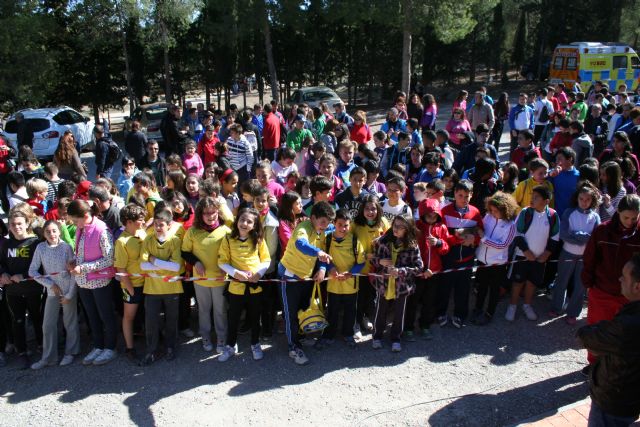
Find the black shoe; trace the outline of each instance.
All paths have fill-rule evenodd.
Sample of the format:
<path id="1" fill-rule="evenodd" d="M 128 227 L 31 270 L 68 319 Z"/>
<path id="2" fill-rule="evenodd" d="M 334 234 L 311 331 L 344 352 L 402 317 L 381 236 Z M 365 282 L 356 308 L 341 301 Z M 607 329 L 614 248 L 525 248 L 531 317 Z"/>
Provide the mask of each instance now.
<path id="1" fill-rule="evenodd" d="M 175 352 L 173 348 L 167 348 L 165 357 L 167 361 L 171 361 L 175 359 Z"/>
<path id="2" fill-rule="evenodd" d="M 152 364 L 158 360 L 160 358 L 154 353 L 149 353 L 140 361 L 139 365 L 142 366 L 148 366 Z"/>
<path id="3" fill-rule="evenodd" d="M 23 353 L 18 356 L 19 369 L 24 370 L 29 369 L 32 363 L 29 357 L 26 353 Z"/>
<path id="4" fill-rule="evenodd" d="M 139 362 L 135 349 L 126 349 L 125 353 L 126 359 L 135 364 L 138 364 Z"/>
<path id="5" fill-rule="evenodd" d="M 590 364 L 586 366 L 581 370 L 581 373 L 584 377 L 589 378 L 592 369 L 592 365 Z"/>

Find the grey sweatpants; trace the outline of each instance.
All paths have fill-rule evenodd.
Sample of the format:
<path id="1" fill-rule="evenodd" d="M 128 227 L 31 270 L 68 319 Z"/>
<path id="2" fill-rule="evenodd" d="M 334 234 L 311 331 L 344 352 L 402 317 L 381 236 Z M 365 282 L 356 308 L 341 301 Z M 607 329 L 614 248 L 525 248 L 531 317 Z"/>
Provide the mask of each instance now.
<path id="1" fill-rule="evenodd" d="M 583 306 L 585 289 L 584 289 L 581 278 L 583 267 L 582 255 L 574 255 L 564 250 L 562 250 L 559 256 L 558 269 L 558 273 L 552 291 L 552 310 L 560 314 L 565 303 L 567 303 L 566 314 L 570 317 L 579 317 Z M 573 278 L 573 292 L 569 298 L 566 297 L 569 284 Z"/>
<path id="2" fill-rule="evenodd" d="M 46 299 L 43 320 L 43 347 L 42 360 L 51 363 L 58 363 L 58 317 L 61 305 L 63 310 L 63 324 L 66 332 L 65 351 L 65 355 L 76 355 L 80 353 L 79 327 L 77 311 L 77 295 L 66 304 L 60 304 L 60 297 L 54 296 L 48 296 Z"/>
<path id="3" fill-rule="evenodd" d="M 194 286 L 196 298 L 198 305 L 199 327 L 199 332 L 203 339 L 211 340 L 211 312 L 213 309 L 213 316 L 216 333 L 217 343 L 226 343 L 228 327 L 227 304 L 224 294 L 225 286 L 211 287 L 202 286 L 195 283 Z"/>

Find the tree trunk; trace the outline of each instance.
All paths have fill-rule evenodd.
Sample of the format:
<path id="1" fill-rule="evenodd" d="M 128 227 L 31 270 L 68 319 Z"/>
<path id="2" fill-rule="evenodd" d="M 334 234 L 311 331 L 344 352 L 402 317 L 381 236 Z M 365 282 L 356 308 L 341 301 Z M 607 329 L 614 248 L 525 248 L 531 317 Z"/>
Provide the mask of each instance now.
<path id="1" fill-rule="evenodd" d="M 412 46 L 411 21 L 411 0 L 402 0 L 402 4 L 404 17 L 403 28 L 402 64 L 402 77 L 401 90 L 408 94 L 409 92 L 410 86 Z"/>
<path id="2" fill-rule="evenodd" d="M 168 36 L 166 26 L 164 23 L 161 23 L 161 27 L 163 43 L 164 64 L 165 84 L 165 102 L 170 103 L 172 102 L 171 83 L 170 66 L 169 55 Z"/>
<path id="3" fill-rule="evenodd" d="M 218 85 L 216 89 L 217 91 L 217 109 L 218 109 L 222 110 L 221 99 L 221 93 L 220 88 Z"/>
<path id="4" fill-rule="evenodd" d="M 273 51 L 268 13 L 266 6 L 266 0 L 260 0 L 262 7 L 263 14 L 262 19 L 262 23 L 266 55 L 270 82 L 272 97 L 272 99 L 277 101 L 279 98 L 279 85 L 273 53 Z"/>
<path id="5" fill-rule="evenodd" d="M 477 31 L 473 30 L 471 36 L 471 47 L 469 69 L 469 84 L 475 84 L 477 61 L 476 62 L 477 39 Z"/>
<path id="6" fill-rule="evenodd" d="M 101 124 L 99 110 L 99 105 L 97 104 L 93 104 L 92 106 L 94 118 L 94 123 L 97 125 Z"/>

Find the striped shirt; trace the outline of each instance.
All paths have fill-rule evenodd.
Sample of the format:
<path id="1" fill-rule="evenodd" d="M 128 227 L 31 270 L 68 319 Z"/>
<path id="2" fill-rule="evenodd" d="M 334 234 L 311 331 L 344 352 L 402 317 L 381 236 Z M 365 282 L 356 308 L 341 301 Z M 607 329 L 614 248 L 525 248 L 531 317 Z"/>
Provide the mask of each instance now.
<path id="1" fill-rule="evenodd" d="M 253 152 L 250 144 L 244 136 L 240 136 L 240 140 L 236 141 L 230 137 L 227 139 L 228 153 L 228 158 L 233 170 L 238 171 L 245 166 L 250 173 L 254 161 Z"/>

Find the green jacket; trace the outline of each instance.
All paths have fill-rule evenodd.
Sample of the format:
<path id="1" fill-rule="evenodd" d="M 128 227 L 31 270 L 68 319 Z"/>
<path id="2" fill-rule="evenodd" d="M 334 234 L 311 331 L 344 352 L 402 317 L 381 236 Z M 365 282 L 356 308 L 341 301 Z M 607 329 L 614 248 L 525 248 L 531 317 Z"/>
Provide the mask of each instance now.
<path id="1" fill-rule="evenodd" d="M 286 141 L 286 146 L 293 149 L 296 153 L 301 151 L 302 144 L 306 137 L 314 139 L 312 133 L 307 129 L 303 129 L 301 130 L 293 129 L 287 134 Z"/>

